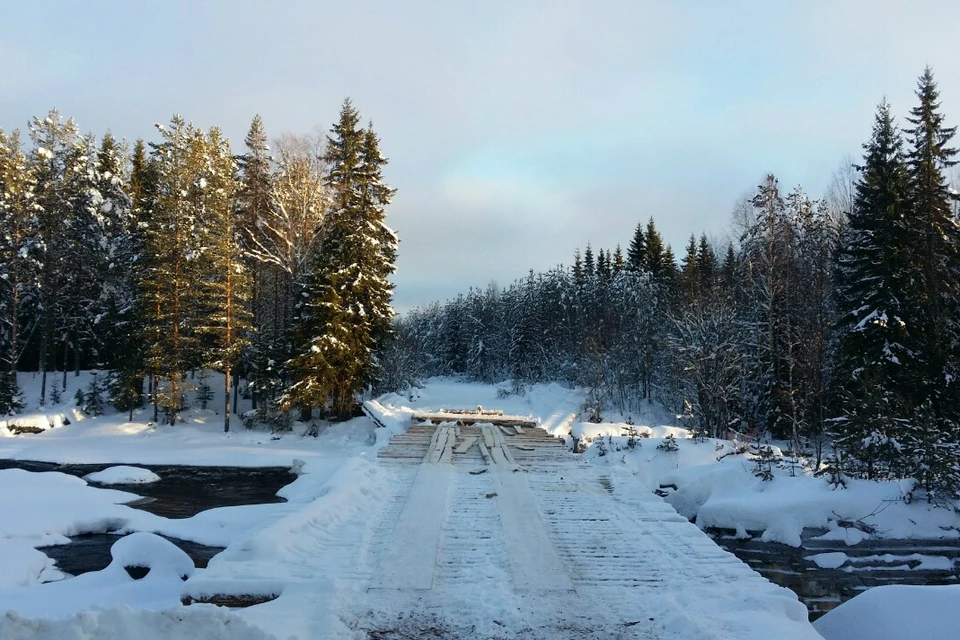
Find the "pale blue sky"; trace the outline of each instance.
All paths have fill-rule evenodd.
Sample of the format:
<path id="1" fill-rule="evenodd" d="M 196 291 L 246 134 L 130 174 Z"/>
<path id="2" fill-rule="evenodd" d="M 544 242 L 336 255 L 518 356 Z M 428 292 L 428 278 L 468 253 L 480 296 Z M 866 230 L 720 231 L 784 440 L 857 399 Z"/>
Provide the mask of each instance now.
<path id="1" fill-rule="evenodd" d="M 254 112 L 262 114 L 270 135 L 329 128 L 345 95 L 351 96 L 365 119 L 372 119 L 391 162 L 386 178 L 399 191 L 388 217 L 402 239 L 395 301 L 401 310 L 496 280 L 503 285 L 527 272 L 569 261 L 575 247 L 627 245 L 637 222 L 652 216 L 678 253 L 691 232 L 723 235 L 736 200 L 772 171 L 787 189 L 800 183 L 815 197 L 822 194 L 846 153 L 856 156 L 869 134 L 875 105 L 887 94 L 898 117 L 913 106 L 915 81 L 927 63 L 935 68 L 949 125 L 960 121 L 960 2 L 873 1 L 639 2 L 404 1 L 362 2 L 278 1 L 38 2 L 6 3 L 0 21 L 0 128 L 12 129 L 55 106 L 86 130 L 129 138 L 153 136 L 152 124 L 179 112 L 200 126 L 220 125 L 238 150 Z"/>

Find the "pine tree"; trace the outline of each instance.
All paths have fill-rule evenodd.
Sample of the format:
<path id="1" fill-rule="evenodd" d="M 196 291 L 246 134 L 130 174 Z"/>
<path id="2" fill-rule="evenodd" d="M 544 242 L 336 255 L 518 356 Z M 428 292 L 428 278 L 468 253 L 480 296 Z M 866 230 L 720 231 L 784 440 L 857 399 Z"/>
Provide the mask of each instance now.
<path id="1" fill-rule="evenodd" d="M 233 197 L 236 191 L 235 166 L 228 144 L 217 128 L 212 128 L 205 138 L 204 151 L 205 160 L 198 183 L 198 197 L 201 203 L 203 246 L 203 275 L 201 316 L 198 329 L 213 340 L 206 345 L 204 356 L 205 365 L 224 372 L 224 431 L 229 433 L 230 425 L 232 377 L 243 349 L 249 342 L 250 322 L 251 277 L 243 258 L 241 235 L 233 205 Z"/>
<path id="2" fill-rule="evenodd" d="M 162 396 L 167 419 L 171 425 L 176 423 L 186 389 L 184 373 L 200 363 L 200 344 L 196 333 L 201 293 L 203 248 L 200 233 L 205 182 L 206 146 L 203 133 L 187 123 L 179 116 L 174 116 L 169 128 L 157 125 L 163 140 L 154 146 L 153 155 L 156 168 L 155 198 L 146 233 L 140 288 L 149 309 L 147 327 L 147 364 L 155 376 L 154 391 L 155 415 Z M 161 395 L 157 383 L 164 378 L 169 386 Z"/>
<path id="3" fill-rule="evenodd" d="M 0 361 L 3 369 L 15 373 L 27 343 L 21 338 L 24 328 L 28 336 L 33 326 L 21 326 L 25 320 L 24 306 L 29 307 L 36 298 L 36 282 L 37 266 L 34 256 L 37 252 L 35 244 L 37 234 L 36 223 L 30 204 L 33 187 L 32 177 L 27 166 L 27 159 L 22 149 L 18 130 L 8 136 L 0 130 L 0 315 Z M 16 389 L 17 382 L 14 375 L 6 383 L 3 389 Z M 14 396 L 0 395 L 8 401 Z"/>
<path id="4" fill-rule="evenodd" d="M 30 156 L 29 166 L 35 182 L 32 206 L 38 221 L 36 246 L 39 271 L 38 304 L 40 311 L 40 339 L 39 360 L 41 375 L 40 404 L 45 403 L 48 372 L 54 365 L 54 353 L 57 329 L 63 314 L 62 297 L 65 286 L 64 279 L 70 272 L 70 267 L 64 263 L 66 232 L 73 225 L 76 208 L 83 205 L 76 200 L 86 195 L 80 189 L 72 188 L 74 180 L 86 172 L 86 160 L 82 148 L 83 142 L 76 125 L 71 118 L 63 122 L 58 111 L 54 109 L 44 118 L 34 118 L 30 127 L 30 136 L 35 146 Z"/>

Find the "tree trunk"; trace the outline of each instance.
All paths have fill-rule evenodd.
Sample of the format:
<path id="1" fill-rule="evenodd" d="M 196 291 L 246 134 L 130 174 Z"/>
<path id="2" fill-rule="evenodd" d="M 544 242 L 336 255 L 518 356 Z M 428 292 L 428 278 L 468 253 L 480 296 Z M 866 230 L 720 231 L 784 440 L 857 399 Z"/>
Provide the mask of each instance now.
<path id="1" fill-rule="evenodd" d="M 70 344 L 69 340 L 65 339 L 64 342 L 63 363 L 62 361 L 63 369 L 63 391 L 65 392 L 67 387 L 68 365 L 69 346 Z"/>
<path id="2" fill-rule="evenodd" d="M 231 403 L 230 399 L 231 389 L 231 370 L 229 362 L 227 362 L 224 371 L 224 389 L 225 393 L 224 406 L 224 432 L 227 433 L 230 429 L 230 421 Z"/>

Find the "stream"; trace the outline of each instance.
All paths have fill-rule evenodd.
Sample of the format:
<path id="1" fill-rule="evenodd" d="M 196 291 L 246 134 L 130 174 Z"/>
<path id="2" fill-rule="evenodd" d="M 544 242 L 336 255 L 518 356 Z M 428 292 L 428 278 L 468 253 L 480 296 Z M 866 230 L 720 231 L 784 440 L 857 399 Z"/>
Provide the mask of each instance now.
<path id="1" fill-rule="evenodd" d="M 749 566 L 774 583 L 792 590 L 808 608 L 810 620 L 815 620 L 847 600 L 872 587 L 891 584 L 906 585 L 933 585 L 956 584 L 960 581 L 960 544 L 955 540 L 866 540 L 848 547 L 843 541 L 815 539 L 826 530 L 805 530 L 800 548 L 772 542 L 762 542 L 757 539 L 737 540 L 732 531 L 707 530 L 719 546 L 734 554 Z M 836 560 L 825 567 L 819 566 L 812 556 Z M 846 556 L 823 556 L 819 554 L 842 554 Z"/>
<path id="2" fill-rule="evenodd" d="M 291 483 L 296 477 L 287 467 L 206 467 L 167 465 L 135 465 L 140 468 L 149 469 L 161 478 L 158 482 L 143 484 L 115 484 L 105 487 L 134 493 L 145 498 L 129 505 L 163 517 L 178 519 L 187 518 L 209 509 L 219 507 L 284 502 L 276 493 L 284 486 Z M 71 537 L 69 544 L 44 547 L 39 549 L 56 562 L 59 570 L 74 576 L 104 568 L 111 562 L 110 547 L 122 536 L 111 532 L 85 534 Z M 33 472 L 59 472 L 80 477 L 121 464 L 60 464 L 34 461 L 0 460 L 0 470 L 15 468 Z M 209 560 L 223 549 L 168 537 L 166 538 L 185 551 L 199 568 L 206 567 Z M 90 486 L 99 487 L 105 486 L 91 482 Z"/>

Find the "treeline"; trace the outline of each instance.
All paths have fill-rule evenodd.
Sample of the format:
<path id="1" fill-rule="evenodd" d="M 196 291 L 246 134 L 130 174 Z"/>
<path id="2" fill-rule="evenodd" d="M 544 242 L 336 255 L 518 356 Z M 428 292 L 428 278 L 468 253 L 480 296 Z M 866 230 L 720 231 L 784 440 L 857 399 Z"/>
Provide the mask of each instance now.
<path id="1" fill-rule="evenodd" d="M 816 456 L 815 464 L 841 483 L 846 475 L 873 478 L 914 478 L 929 500 L 960 494 L 960 380 L 960 242 L 952 192 L 944 175 L 957 151 L 948 146 L 955 130 L 945 126 L 932 73 L 928 68 L 918 82 L 918 104 L 907 119 L 909 126 L 901 135 L 886 103 L 882 103 L 848 197 L 816 202 L 798 188 L 784 194 L 775 177 L 769 175 L 736 213 L 731 244 L 720 247 L 693 235 L 678 265 L 651 220 L 638 226 L 626 252 L 588 248 L 574 256 L 572 265 L 529 276 L 502 290 L 493 285 L 411 312 L 396 324 L 396 338 L 384 360 L 386 376 L 399 386 L 419 375 L 458 374 L 492 382 L 510 377 L 518 388 L 527 382 L 566 381 L 588 389 L 585 412 L 596 421 L 611 407 L 627 417 L 653 398 L 673 409 L 697 433 L 713 436 L 768 433 Z"/>
<path id="2" fill-rule="evenodd" d="M 383 157 L 373 126 L 361 127 L 359 113 L 347 99 L 328 137 L 282 137 L 271 152 L 261 119 L 254 118 L 241 155 L 235 156 L 218 127 L 203 131 L 176 115 L 167 126 L 157 124 L 159 142 L 136 141 L 131 150 L 108 133 L 98 141 L 55 111 L 30 123 L 28 149 L 17 130 L 0 136 L 0 414 L 22 407 L 15 371 L 41 371 L 40 404 L 60 401 L 69 370 L 110 369 L 109 400 L 122 411 L 153 404 L 153 419 L 175 423 L 189 385 L 187 372 L 208 367 L 225 373 L 224 427 L 229 430 L 232 393 L 241 374 L 248 381 L 258 419 L 275 427 L 288 424 L 293 407 L 309 418 L 314 408 L 343 417 L 353 411 L 354 395 L 377 378 L 376 355 L 394 317 L 390 306 L 397 237 L 385 224 L 385 209 L 395 192 L 382 182 Z"/>

